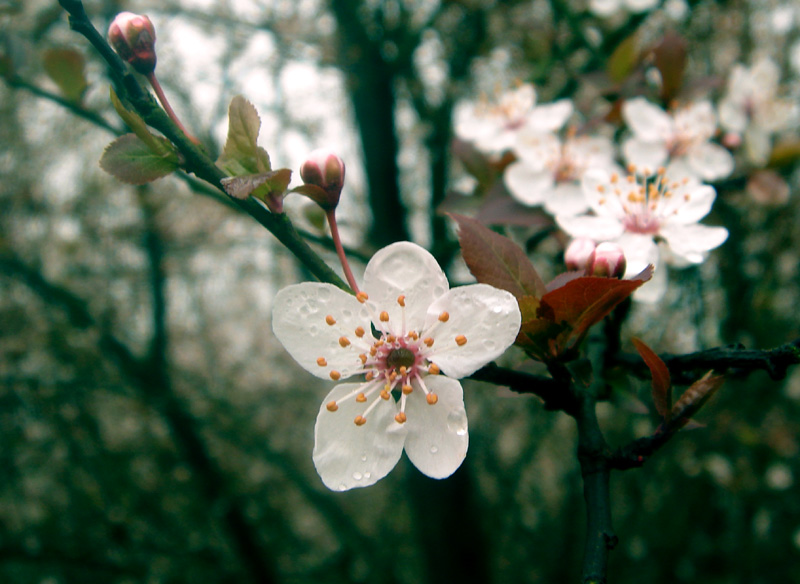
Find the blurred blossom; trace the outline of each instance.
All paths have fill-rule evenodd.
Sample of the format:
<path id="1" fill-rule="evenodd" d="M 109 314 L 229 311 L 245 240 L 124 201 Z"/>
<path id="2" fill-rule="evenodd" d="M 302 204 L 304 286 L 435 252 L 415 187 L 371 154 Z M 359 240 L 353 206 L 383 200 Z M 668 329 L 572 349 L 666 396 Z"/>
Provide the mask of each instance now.
<path id="1" fill-rule="evenodd" d="M 518 159 L 505 170 L 505 183 L 513 197 L 525 205 L 543 205 L 548 212 L 554 215 L 574 215 L 587 210 L 588 205 L 579 184 L 584 174 L 590 168 L 601 168 L 614 171 L 614 147 L 610 139 L 600 136 L 576 136 L 570 133 L 563 139 L 554 134 L 538 134 L 525 131 L 518 135 L 515 150 Z"/>
<path id="2" fill-rule="evenodd" d="M 600 17 L 607 17 L 623 10 L 633 13 L 639 13 L 651 10 L 658 5 L 659 0 L 589 0 L 589 10 Z"/>
<path id="3" fill-rule="evenodd" d="M 537 105 L 536 89 L 530 84 L 522 84 L 517 88 L 501 94 L 494 102 L 485 97 L 476 102 L 462 102 L 456 108 L 454 115 L 454 127 L 456 135 L 463 140 L 473 142 L 476 147 L 487 153 L 500 153 L 516 145 L 519 133 L 523 131 L 533 134 L 558 131 L 566 122 L 573 110 L 572 101 L 562 100 L 551 104 Z"/>
<path id="4" fill-rule="evenodd" d="M 699 221 L 709 213 L 716 195 L 714 188 L 701 183 L 692 177 L 677 175 L 670 169 L 660 169 L 656 174 L 644 175 L 631 168 L 631 174 L 625 177 L 599 169 L 593 169 L 587 172 L 582 182 L 584 193 L 594 214 L 556 217 L 559 224 L 570 236 L 591 238 L 597 241 L 613 241 L 621 246 L 627 260 L 626 278 L 638 274 L 650 263 L 656 267 L 656 277 L 634 295 L 637 300 L 655 302 L 663 295 L 665 284 L 664 270 L 659 268 L 660 259 L 675 265 L 698 264 L 704 261 L 708 251 L 721 245 L 727 238 L 728 232 L 725 228 L 700 225 Z M 665 253 L 660 252 L 659 241 L 665 244 Z"/>
<path id="5" fill-rule="evenodd" d="M 364 381 L 337 385 L 324 400 L 317 417 L 313 461 L 324 484 L 334 491 L 372 485 L 391 471 L 404 450 L 414 465 L 427 476 L 441 479 L 453 473 L 464 460 L 468 444 L 467 421 L 461 385 L 458 381 L 502 354 L 515 341 L 521 318 L 517 302 L 510 293 L 480 283 L 449 290 L 448 280 L 432 255 L 422 248 L 406 241 L 384 247 L 369 261 L 364 274 L 363 291 L 354 296 L 330 284 L 304 283 L 286 287 L 274 299 L 273 332 L 286 349 L 301 366 L 317 377 L 335 380 L 364 375 Z"/>
<path id="6" fill-rule="evenodd" d="M 729 176 L 733 170 L 734 162 L 732 155 L 722 146 L 709 142 L 717 130 L 717 118 L 712 104 L 706 100 L 689 104 L 670 113 L 642 98 L 635 98 L 624 102 L 621 114 L 634 135 L 624 142 L 623 149 L 627 162 L 638 167 L 654 170 L 671 162 L 685 166 L 685 173 L 693 175 L 700 179 L 712 181 Z"/>
<path id="7" fill-rule="evenodd" d="M 595 250 L 596 244 L 593 240 L 583 237 L 579 237 L 572 240 L 565 250 L 564 259 L 567 269 L 571 271 L 581 271 L 585 270 L 589 263 L 591 257 Z"/>
<path id="8" fill-rule="evenodd" d="M 626 260 L 623 249 L 619 244 L 611 242 L 601 242 L 593 251 L 589 259 L 587 271 L 589 275 L 612 278 L 622 278 L 626 270 Z"/>
<path id="9" fill-rule="evenodd" d="M 741 135 L 747 158 L 755 165 L 762 166 L 767 163 L 771 150 L 771 135 L 791 124 L 797 124 L 798 106 L 791 101 L 779 98 L 779 68 L 773 60 L 765 57 L 757 61 L 752 67 L 748 68 L 740 64 L 735 65 L 728 80 L 727 92 L 719 104 L 720 125 L 730 132 Z"/>

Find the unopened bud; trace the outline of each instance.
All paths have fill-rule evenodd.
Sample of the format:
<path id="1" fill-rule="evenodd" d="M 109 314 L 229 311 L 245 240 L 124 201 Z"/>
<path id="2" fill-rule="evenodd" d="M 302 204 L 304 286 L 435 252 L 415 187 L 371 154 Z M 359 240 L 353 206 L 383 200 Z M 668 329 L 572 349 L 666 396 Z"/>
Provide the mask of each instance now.
<path id="1" fill-rule="evenodd" d="M 319 188 L 297 189 L 311 198 L 327 211 L 335 208 L 338 204 L 345 177 L 345 165 L 342 159 L 330 150 L 324 149 L 317 149 L 310 153 L 300 169 L 300 175 L 306 186 Z"/>
<path id="2" fill-rule="evenodd" d="M 591 255 L 587 269 L 587 274 L 594 276 L 616 278 L 622 278 L 626 270 L 626 261 L 623 250 L 618 244 L 609 242 L 599 243 Z"/>
<path id="3" fill-rule="evenodd" d="M 593 240 L 586 238 L 575 238 L 567 247 L 564 254 L 564 259 L 567 269 L 571 271 L 582 271 L 586 270 L 590 259 L 595 249 L 596 245 Z"/>
<path id="4" fill-rule="evenodd" d="M 156 64 L 155 42 L 156 38 L 155 28 L 149 18 L 145 15 L 139 15 L 129 12 L 122 12 L 116 16 L 109 28 L 108 35 L 109 42 L 121 58 L 129 63 L 138 72 L 144 75 L 148 75 L 154 71 Z"/>

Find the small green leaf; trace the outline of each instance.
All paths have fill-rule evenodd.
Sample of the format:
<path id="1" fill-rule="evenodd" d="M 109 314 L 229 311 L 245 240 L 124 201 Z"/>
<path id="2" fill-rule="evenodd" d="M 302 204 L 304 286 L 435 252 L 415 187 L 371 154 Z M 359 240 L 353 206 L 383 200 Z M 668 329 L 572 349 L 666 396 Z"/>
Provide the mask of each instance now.
<path id="1" fill-rule="evenodd" d="M 235 96 L 232 100 L 229 107 L 229 125 L 226 143 L 222 153 L 217 161 L 217 165 L 231 176 L 236 176 L 265 173 L 271 170 L 269 155 L 265 150 L 257 145 L 257 140 L 261 123 L 260 118 L 254 106 L 242 96 Z"/>
<path id="2" fill-rule="evenodd" d="M 645 362 L 651 372 L 652 380 L 652 396 L 658 413 L 667 421 L 671 414 L 671 377 L 668 368 L 662 359 L 648 346 L 644 342 L 637 338 L 631 338 L 632 341 L 637 351 Z"/>
<path id="3" fill-rule="evenodd" d="M 174 172 L 178 167 L 177 157 L 171 153 L 169 143 L 165 139 L 157 138 L 164 143 L 163 147 L 170 153 L 166 155 L 159 155 L 153 152 L 148 145 L 133 134 L 125 134 L 114 141 L 106 148 L 100 160 L 100 166 L 107 172 L 123 182 L 136 185 L 145 184 Z"/>
<path id="4" fill-rule="evenodd" d="M 612 81 L 619 83 L 623 82 L 630 74 L 640 59 L 640 51 L 638 34 L 634 32 L 620 43 L 615 49 L 610 56 L 607 63 L 607 72 Z"/>
<path id="5" fill-rule="evenodd" d="M 511 240 L 495 232 L 473 219 L 458 214 L 449 214 L 458 223 L 458 237 L 464 259 L 470 271 L 478 281 L 510 292 L 518 299 L 527 296 L 540 297 L 546 293 L 545 285 L 522 249 Z"/>
<path id="6" fill-rule="evenodd" d="M 60 90 L 67 99 L 76 102 L 80 100 L 88 86 L 84 73 L 85 59 L 81 53 L 72 49 L 48 49 L 43 56 L 43 66 L 46 73 L 58 86 Z"/>
<path id="7" fill-rule="evenodd" d="M 140 140 L 146 144 L 155 155 L 166 157 L 176 154 L 173 147 L 165 140 L 156 136 L 149 131 L 145 122 L 137 113 L 127 109 L 118 98 L 113 88 L 110 88 L 110 98 L 113 106 L 121 118 Z"/>

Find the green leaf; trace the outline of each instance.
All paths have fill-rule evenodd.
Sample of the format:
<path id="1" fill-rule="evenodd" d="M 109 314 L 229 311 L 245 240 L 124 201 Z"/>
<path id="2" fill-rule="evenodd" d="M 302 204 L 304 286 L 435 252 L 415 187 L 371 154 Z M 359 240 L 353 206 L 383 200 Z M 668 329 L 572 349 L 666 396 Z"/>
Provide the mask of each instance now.
<path id="1" fill-rule="evenodd" d="M 113 106 L 121 118 L 140 140 L 146 144 L 155 155 L 166 157 L 171 155 L 176 156 L 175 151 L 170 143 L 163 139 L 156 136 L 150 132 L 145 122 L 137 113 L 127 109 L 118 98 L 113 88 L 110 88 L 110 98 Z"/>
<path id="2" fill-rule="evenodd" d="M 254 106 L 242 96 L 235 96 L 232 100 L 229 107 L 229 125 L 226 143 L 222 153 L 217 161 L 217 165 L 231 176 L 236 176 L 265 173 L 271 170 L 269 155 L 265 150 L 257 145 L 257 140 L 261 123 L 260 118 Z"/>
<path id="3" fill-rule="evenodd" d="M 671 377 L 668 368 L 662 359 L 648 346 L 644 342 L 637 338 L 632 338 L 632 341 L 637 351 L 645 362 L 651 372 L 652 380 L 652 396 L 658 413 L 667 421 L 671 414 Z"/>
<path id="4" fill-rule="evenodd" d="M 88 86 L 84 71 L 85 65 L 85 59 L 81 53 L 72 49 L 48 49 L 43 56 L 43 66 L 46 73 L 58 86 L 63 95 L 69 100 L 77 102 L 81 99 Z"/>
<path id="5" fill-rule="evenodd" d="M 273 193 L 283 193 L 286 189 L 291 179 L 292 170 L 288 169 L 280 169 L 264 173 L 238 176 L 222 179 L 222 184 L 228 194 L 233 197 L 239 199 L 245 199 L 249 196 L 254 196 L 258 198 L 262 198 Z"/>
<path id="6" fill-rule="evenodd" d="M 640 51 L 638 34 L 635 32 L 626 38 L 618 45 L 610 56 L 607 63 L 607 72 L 612 81 L 619 83 L 623 82 L 630 74 L 639 61 L 640 57 Z"/>
<path id="7" fill-rule="evenodd" d="M 463 257 L 470 271 L 479 282 L 491 285 L 512 293 L 518 300 L 526 296 L 540 297 L 546 293 L 546 287 L 525 253 L 516 243 L 486 227 L 476 220 L 457 214 L 448 214 L 458 223 L 458 235 Z"/>
<path id="8" fill-rule="evenodd" d="M 157 139 L 162 141 L 169 154 L 165 155 L 159 155 L 153 152 L 149 146 L 133 134 L 125 134 L 114 141 L 106 148 L 100 160 L 100 166 L 107 172 L 123 182 L 136 185 L 145 184 L 174 172 L 178 167 L 177 157 L 169 151 L 169 142 L 162 138 Z"/>

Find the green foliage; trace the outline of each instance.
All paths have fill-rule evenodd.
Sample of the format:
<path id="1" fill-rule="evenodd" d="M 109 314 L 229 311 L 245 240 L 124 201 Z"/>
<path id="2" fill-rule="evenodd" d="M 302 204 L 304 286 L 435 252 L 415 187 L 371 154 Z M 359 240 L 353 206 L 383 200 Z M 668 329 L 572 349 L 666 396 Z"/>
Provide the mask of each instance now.
<path id="1" fill-rule="evenodd" d="M 125 134 L 114 141 L 106 148 L 100 160 L 100 166 L 107 172 L 123 182 L 135 185 L 142 185 L 172 173 L 178 168 L 178 158 L 170 148 L 170 143 L 164 138 L 154 138 L 155 143 L 159 145 L 158 152 L 134 134 Z"/>
<path id="2" fill-rule="evenodd" d="M 56 83 L 63 94 L 69 100 L 79 102 L 89 86 L 85 76 L 85 59 L 82 53 L 73 49 L 50 49 L 45 51 L 42 60 L 43 67 L 48 76 Z"/>
<path id="3" fill-rule="evenodd" d="M 260 129 L 261 121 L 255 107 L 242 96 L 235 96 L 230 103 L 228 117 L 229 126 L 226 142 L 222 153 L 215 163 L 231 176 L 237 176 L 266 173 L 271 170 L 270 158 L 266 150 L 256 144 Z"/>

